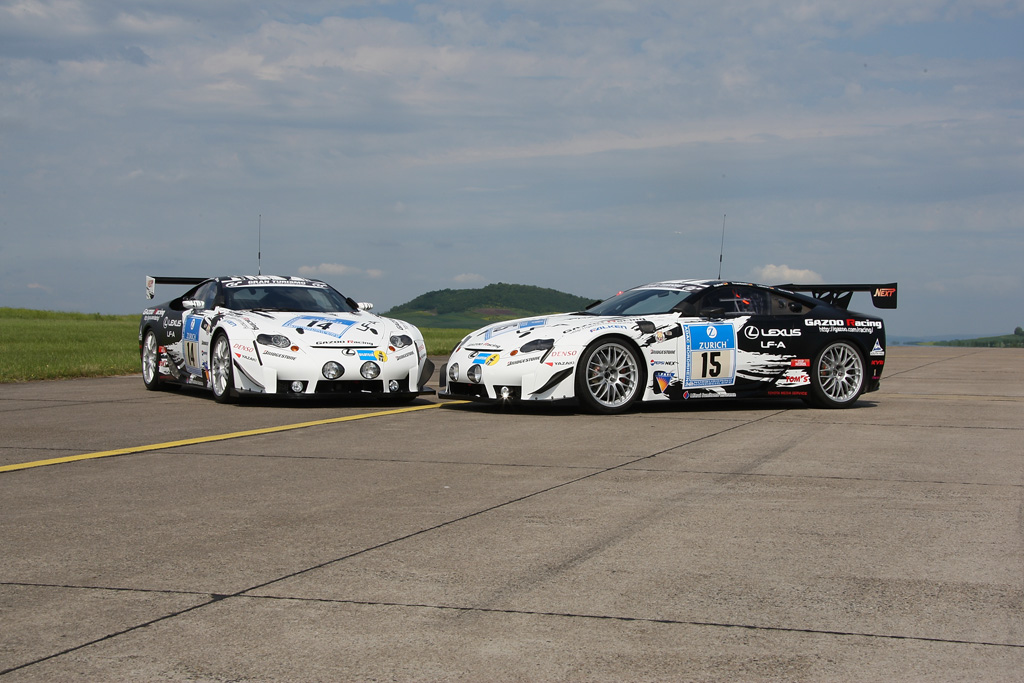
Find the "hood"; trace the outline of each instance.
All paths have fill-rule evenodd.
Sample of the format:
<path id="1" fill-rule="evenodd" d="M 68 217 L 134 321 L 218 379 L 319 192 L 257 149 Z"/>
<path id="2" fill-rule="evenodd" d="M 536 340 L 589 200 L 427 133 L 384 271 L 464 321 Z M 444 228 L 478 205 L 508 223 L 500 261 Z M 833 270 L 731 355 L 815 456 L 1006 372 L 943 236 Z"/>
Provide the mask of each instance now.
<path id="1" fill-rule="evenodd" d="M 226 324 L 242 324 L 256 332 L 271 334 L 282 334 L 297 342 L 301 341 L 307 345 L 317 347 L 373 347 L 387 344 L 390 336 L 395 330 L 395 326 L 389 325 L 392 321 L 364 311 L 348 312 L 313 312 L 307 313 L 283 311 L 225 311 L 222 315 Z"/>
<path id="2" fill-rule="evenodd" d="M 628 331 L 637 330 L 637 322 L 634 318 L 596 316 L 583 313 L 564 313 L 505 321 L 476 331 L 470 334 L 461 345 L 464 349 L 482 351 L 501 351 L 519 347 L 535 339 L 552 339 L 557 343 L 560 338 L 569 334 L 595 332 L 613 329 Z"/>

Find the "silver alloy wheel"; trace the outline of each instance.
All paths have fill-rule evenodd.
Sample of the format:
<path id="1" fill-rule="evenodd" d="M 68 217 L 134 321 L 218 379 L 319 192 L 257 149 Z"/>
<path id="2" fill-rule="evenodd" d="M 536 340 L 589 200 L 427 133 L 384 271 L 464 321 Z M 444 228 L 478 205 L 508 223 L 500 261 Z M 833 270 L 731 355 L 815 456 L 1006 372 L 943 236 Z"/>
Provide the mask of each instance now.
<path id="1" fill-rule="evenodd" d="M 629 348 L 619 342 L 611 341 L 596 347 L 586 360 L 585 376 L 586 380 L 586 389 L 591 399 L 601 407 L 607 410 L 617 410 L 629 405 L 637 395 L 640 378 L 640 370 L 635 356 Z"/>
<path id="2" fill-rule="evenodd" d="M 854 400 L 860 394 L 864 381 L 864 363 L 856 349 L 846 342 L 838 342 L 826 348 L 819 357 L 817 367 L 817 374 L 821 390 L 825 397 L 836 404 L 845 404 Z"/>
<path id="3" fill-rule="evenodd" d="M 230 347 L 227 336 L 222 333 L 215 339 L 211 356 L 211 370 L 214 395 L 218 398 L 227 397 L 232 389 L 232 363 Z"/>
<path id="4" fill-rule="evenodd" d="M 155 388 L 157 379 L 159 359 L 159 350 L 156 338 L 155 333 L 151 331 L 147 331 L 144 340 L 142 352 L 142 371 L 144 382 L 147 388 Z"/>

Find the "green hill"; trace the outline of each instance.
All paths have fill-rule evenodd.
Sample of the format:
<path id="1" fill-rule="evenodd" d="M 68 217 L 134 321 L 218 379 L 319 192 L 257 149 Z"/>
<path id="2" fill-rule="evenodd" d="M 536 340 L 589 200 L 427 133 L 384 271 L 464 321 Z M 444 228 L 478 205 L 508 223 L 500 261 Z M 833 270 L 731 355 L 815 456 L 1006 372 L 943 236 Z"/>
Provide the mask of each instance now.
<path id="1" fill-rule="evenodd" d="M 535 286 L 498 283 L 475 289 L 448 289 L 431 291 L 403 304 L 394 307 L 384 315 L 401 319 L 421 327 L 444 328 L 478 328 L 497 321 L 543 314 L 581 310 L 594 300 L 554 290 Z"/>

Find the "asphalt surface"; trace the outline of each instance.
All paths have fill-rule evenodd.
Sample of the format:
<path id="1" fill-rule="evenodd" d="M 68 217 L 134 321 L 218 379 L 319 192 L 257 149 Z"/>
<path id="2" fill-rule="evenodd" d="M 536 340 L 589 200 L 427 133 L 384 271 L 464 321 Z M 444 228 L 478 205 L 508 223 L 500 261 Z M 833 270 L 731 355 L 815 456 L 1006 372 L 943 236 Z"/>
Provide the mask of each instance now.
<path id="1" fill-rule="evenodd" d="M 846 411 L 822 411 L 791 402 L 693 403 L 642 408 L 620 417 L 588 416 L 565 406 L 510 410 L 421 399 L 408 408 L 356 403 L 258 403 L 223 407 L 199 392 L 145 392 L 140 376 L 0 385 L 0 680 L 7 681 L 98 680 L 929 680 L 1024 680 L 1024 351 L 892 347 L 881 389 Z"/>

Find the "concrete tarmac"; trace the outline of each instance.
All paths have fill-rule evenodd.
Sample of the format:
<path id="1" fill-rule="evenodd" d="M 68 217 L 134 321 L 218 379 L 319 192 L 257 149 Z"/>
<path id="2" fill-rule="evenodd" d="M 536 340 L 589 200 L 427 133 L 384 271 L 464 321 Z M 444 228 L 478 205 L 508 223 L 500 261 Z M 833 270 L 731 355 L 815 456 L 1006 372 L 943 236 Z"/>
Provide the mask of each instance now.
<path id="1" fill-rule="evenodd" d="M 366 403 L 253 403 L 225 406 L 196 391 L 145 392 L 140 376 L 0 385 L 0 681 L 556 680 L 561 681 L 746 680 L 1024 680 L 1024 350 L 891 347 L 881 388 L 842 412 L 811 409 L 798 402 L 709 402 L 651 406 L 613 417 L 584 415 L 571 407 L 533 406 L 515 410 L 421 399 L 406 408 Z"/>

